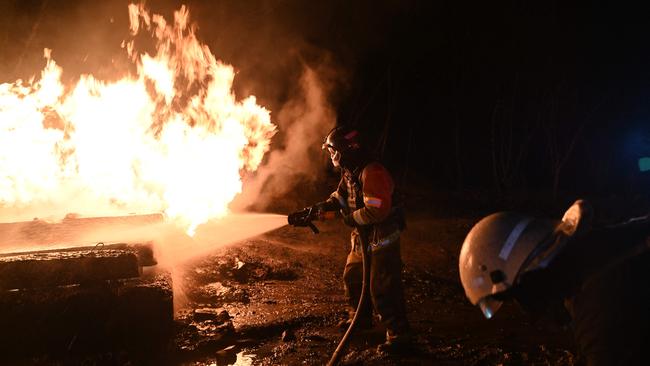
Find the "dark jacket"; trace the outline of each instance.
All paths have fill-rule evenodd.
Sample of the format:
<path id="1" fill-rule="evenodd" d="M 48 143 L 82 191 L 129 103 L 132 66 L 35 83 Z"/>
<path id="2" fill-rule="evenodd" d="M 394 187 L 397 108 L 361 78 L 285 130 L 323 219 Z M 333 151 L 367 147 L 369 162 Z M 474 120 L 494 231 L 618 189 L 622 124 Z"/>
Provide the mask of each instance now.
<path id="1" fill-rule="evenodd" d="M 564 308 L 577 345 L 580 360 L 587 365 L 650 365 L 650 251 L 647 244 L 650 231 L 650 220 L 645 220 L 597 229 L 569 241 L 564 249 L 547 269 L 536 271 L 523 275 L 515 296 L 522 306 L 534 315 L 544 314 L 561 320 L 558 309 Z"/>

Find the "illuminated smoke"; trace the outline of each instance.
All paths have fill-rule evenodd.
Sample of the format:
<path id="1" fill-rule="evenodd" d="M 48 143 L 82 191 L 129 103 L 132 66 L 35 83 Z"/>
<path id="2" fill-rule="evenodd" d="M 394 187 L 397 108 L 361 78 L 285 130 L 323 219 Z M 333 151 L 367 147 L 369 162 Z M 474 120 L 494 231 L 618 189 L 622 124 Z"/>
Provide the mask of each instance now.
<path id="1" fill-rule="evenodd" d="M 313 69 L 306 66 L 300 80 L 299 90 L 296 96 L 283 106 L 277 116 L 277 120 L 281 130 L 284 134 L 283 147 L 273 150 L 269 155 L 268 163 L 262 166 L 251 179 L 246 181 L 242 195 L 235 200 L 235 207 L 240 209 L 248 206 L 261 207 L 268 207 L 273 201 L 293 190 L 297 182 L 304 183 L 317 181 L 321 176 L 328 161 L 321 150 L 322 142 L 325 136 L 336 123 L 336 115 L 328 99 L 331 86 L 330 79 L 333 71 L 326 69 Z"/>

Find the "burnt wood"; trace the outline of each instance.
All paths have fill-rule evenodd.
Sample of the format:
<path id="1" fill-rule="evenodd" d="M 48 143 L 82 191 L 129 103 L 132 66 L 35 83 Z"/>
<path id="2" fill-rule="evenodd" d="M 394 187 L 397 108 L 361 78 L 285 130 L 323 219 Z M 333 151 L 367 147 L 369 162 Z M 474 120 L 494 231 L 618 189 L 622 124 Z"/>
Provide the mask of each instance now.
<path id="1" fill-rule="evenodd" d="M 45 353 L 50 355 L 122 350 L 143 353 L 163 349 L 173 330 L 173 299 L 171 279 L 168 273 L 159 273 L 155 275 L 129 279 L 104 281 L 88 285 L 75 285 L 44 288 L 0 291 L 0 361 Z"/>
<path id="2" fill-rule="evenodd" d="M 85 247 L 4 254 L 0 256 L 0 289 L 14 289 L 37 288 L 77 284 L 88 284 L 106 280 L 119 279 L 138 277 L 141 273 L 142 267 L 156 264 L 150 244 L 139 245 L 121 243 L 105 245 L 101 243 L 93 247 Z"/>

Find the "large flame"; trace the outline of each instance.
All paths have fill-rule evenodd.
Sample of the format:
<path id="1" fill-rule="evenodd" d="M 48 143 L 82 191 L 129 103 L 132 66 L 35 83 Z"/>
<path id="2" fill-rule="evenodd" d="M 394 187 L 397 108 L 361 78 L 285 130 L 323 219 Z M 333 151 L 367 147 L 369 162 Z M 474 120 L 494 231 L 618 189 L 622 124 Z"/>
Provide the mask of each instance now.
<path id="1" fill-rule="evenodd" d="M 169 25 L 161 15 L 149 15 L 144 6 L 131 4 L 129 8 L 132 35 L 146 30 L 154 37 L 157 46 L 155 55 L 136 52 L 134 40 L 122 44 L 137 67 L 137 74 L 125 76 L 114 82 L 106 82 L 85 74 L 70 88 L 61 83 L 62 70 L 51 57 L 50 50 L 45 50 L 46 65 L 37 80 L 0 84 L 0 206 L 17 209 L 43 204 L 73 207 L 77 210 L 84 206 L 111 207 L 122 213 L 152 211 L 161 212 L 192 234 L 199 224 L 227 214 L 229 203 L 242 189 L 241 174 L 258 168 L 275 132 L 268 110 L 256 104 L 255 96 L 238 101 L 231 88 L 235 74 L 233 68 L 217 60 L 208 47 L 197 40 L 194 30 L 189 24 L 189 13 L 185 7 L 174 13 L 174 23 Z"/>

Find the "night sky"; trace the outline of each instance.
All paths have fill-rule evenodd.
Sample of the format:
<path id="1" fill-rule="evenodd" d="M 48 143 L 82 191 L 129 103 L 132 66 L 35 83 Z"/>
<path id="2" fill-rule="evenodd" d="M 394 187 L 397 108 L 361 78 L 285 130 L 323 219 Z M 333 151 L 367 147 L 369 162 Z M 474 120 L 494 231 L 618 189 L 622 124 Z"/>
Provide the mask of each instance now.
<path id="1" fill-rule="evenodd" d="M 357 126 L 365 135 L 367 143 L 378 153 L 395 174 L 400 185 L 440 191 L 483 191 L 499 196 L 519 191 L 570 196 L 645 195 L 649 192 L 648 178 L 638 173 L 637 158 L 650 154 L 650 24 L 647 10 L 617 1 L 576 3 L 563 1 L 525 2 L 416 1 L 238 1 L 148 1 L 148 7 L 167 16 L 182 3 L 187 4 L 200 36 L 220 59 L 238 68 L 237 95 L 256 94 L 261 104 L 273 110 L 286 99 L 301 63 L 326 63 L 337 72 L 336 85 L 330 96 L 340 123 Z M 43 67 L 42 48 L 49 47 L 70 80 L 83 71 L 110 76 L 110 63 L 119 63 L 120 43 L 128 34 L 126 1 L 93 2 L 89 1 L 3 1 L 0 5 L 0 75 L 5 82 L 27 77 Z"/>

